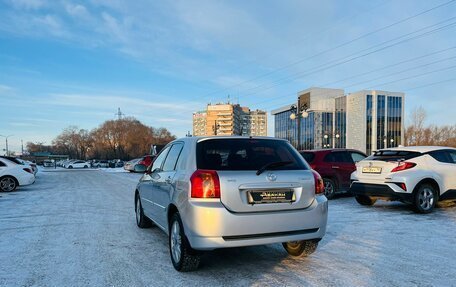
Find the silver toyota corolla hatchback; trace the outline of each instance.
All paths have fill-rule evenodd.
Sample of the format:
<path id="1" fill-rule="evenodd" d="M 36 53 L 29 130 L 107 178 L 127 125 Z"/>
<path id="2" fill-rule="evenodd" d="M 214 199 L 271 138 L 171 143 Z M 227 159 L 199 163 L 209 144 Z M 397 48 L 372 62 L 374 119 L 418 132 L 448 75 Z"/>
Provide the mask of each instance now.
<path id="1" fill-rule="evenodd" d="M 328 208 L 322 181 L 319 175 L 309 167 L 299 154 L 287 141 L 273 138 L 261 137 L 191 137 L 173 141 L 163 149 L 141 179 L 135 191 L 136 224 L 141 228 L 156 225 L 168 234 L 171 260 L 177 271 L 189 271 L 198 268 L 202 251 L 222 248 L 281 243 L 289 254 L 296 256 L 305 256 L 315 251 L 326 230 Z"/>

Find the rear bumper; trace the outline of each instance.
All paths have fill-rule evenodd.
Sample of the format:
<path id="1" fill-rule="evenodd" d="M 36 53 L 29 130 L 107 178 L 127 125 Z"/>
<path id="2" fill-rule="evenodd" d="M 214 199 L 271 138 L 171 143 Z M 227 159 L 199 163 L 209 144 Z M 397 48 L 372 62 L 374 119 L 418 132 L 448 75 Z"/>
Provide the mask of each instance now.
<path id="1" fill-rule="evenodd" d="M 187 237 L 192 247 L 198 250 L 210 250 L 220 248 L 260 245 L 283 242 L 303 240 L 320 239 L 325 235 L 326 230 L 328 206 L 327 199 L 323 196 L 318 196 L 311 206 L 305 209 L 288 211 L 272 212 L 244 213 L 231 213 L 220 203 L 214 205 L 214 202 L 210 205 L 200 202 L 192 202 L 188 208 L 186 216 L 182 218 Z"/>
<path id="2" fill-rule="evenodd" d="M 397 192 L 388 184 L 382 184 L 362 183 L 354 181 L 349 190 L 352 194 L 357 195 L 364 195 L 372 197 L 375 197 L 387 200 L 391 200 L 409 202 L 413 202 L 413 194 L 405 192 Z"/>
<path id="3" fill-rule="evenodd" d="M 27 174 L 22 175 L 19 177 L 17 177 L 18 183 L 19 181 L 19 186 L 25 186 L 30 185 L 34 183 L 36 178 L 34 178 L 36 177 L 32 174 L 27 173 Z"/>

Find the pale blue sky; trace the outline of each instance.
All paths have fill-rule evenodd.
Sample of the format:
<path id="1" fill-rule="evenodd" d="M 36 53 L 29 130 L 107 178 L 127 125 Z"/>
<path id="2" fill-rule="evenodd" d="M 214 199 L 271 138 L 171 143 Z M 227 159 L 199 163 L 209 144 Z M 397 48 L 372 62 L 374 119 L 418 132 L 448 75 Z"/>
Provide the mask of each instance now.
<path id="1" fill-rule="evenodd" d="M 456 124 L 456 25 L 456 1 L 364 37 L 359 37 L 450 1 L 375 0 L 371 1 L 307 1 L 301 0 L 267 1 L 151 1 L 89 0 L 85 1 L 49 0 L 0 0 L 0 134 L 15 134 L 10 139 L 11 149 L 20 150 L 20 140 L 50 142 L 62 129 L 72 124 L 90 130 L 109 118 L 113 119 L 118 106 L 126 114 L 155 127 L 165 127 L 178 136 L 183 136 L 191 127 L 192 112 L 204 108 L 207 102 L 225 101 L 230 94 L 231 99 L 249 107 L 270 110 L 292 102 L 296 97 L 296 92 L 314 86 L 345 88 L 347 93 L 363 89 L 378 89 L 406 92 L 406 112 L 420 105 L 427 109 L 429 123 Z M 363 75 L 368 72 L 410 59 L 404 63 Z M 0 137 L 0 148 L 4 148 L 4 140 Z M 416 88 L 437 82 L 441 83 L 422 88 Z M 381 47 L 385 49 L 364 55 Z M 270 136 L 273 126 L 270 118 Z"/>

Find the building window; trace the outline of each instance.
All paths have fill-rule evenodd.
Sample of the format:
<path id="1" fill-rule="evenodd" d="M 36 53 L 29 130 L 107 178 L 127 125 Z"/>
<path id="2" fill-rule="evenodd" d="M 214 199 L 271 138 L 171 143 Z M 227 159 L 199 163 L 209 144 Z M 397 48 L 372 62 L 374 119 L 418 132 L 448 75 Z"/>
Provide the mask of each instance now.
<path id="1" fill-rule="evenodd" d="M 366 122 L 367 126 L 366 131 L 366 152 L 368 155 L 371 154 L 372 150 L 372 102 L 372 95 L 367 95 L 366 104 Z"/>
<path id="2" fill-rule="evenodd" d="M 383 95 L 378 95 L 377 98 L 377 149 L 387 148 L 386 147 L 386 143 L 387 141 L 385 133 L 385 96 Z"/>
<path id="3" fill-rule="evenodd" d="M 402 131 L 402 97 L 388 97 L 387 116 L 387 147 L 393 147 L 397 146 L 401 143 Z"/>

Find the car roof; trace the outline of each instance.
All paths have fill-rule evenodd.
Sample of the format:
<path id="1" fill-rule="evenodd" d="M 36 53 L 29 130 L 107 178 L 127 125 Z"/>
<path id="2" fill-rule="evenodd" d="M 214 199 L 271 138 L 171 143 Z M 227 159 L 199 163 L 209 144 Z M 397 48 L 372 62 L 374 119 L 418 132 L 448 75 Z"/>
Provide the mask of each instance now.
<path id="1" fill-rule="evenodd" d="M 379 150 L 380 151 L 387 150 L 396 151 L 394 150 L 400 151 L 404 151 L 417 152 L 424 153 L 432 151 L 439 150 L 451 149 L 456 150 L 455 148 L 442 146 L 408 146 L 404 147 L 399 147 L 383 149 Z"/>
<path id="2" fill-rule="evenodd" d="M 271 140 L 286 141 L 288 140 L 273 137 L 261 136 L 238 136 L 234 135 L 228 136 L 223 136 L 219 135 L 221 136 L 199 136 L 185 137 L 174 140 L 173 142 L 181 141 L 188 142 L 198 142 L 211 139 L 262 139 Z"/>
<path id="3" fill-rule="evenodd" d="M 324 152 L 345 151 L 351 151 L 363 153 L 363 152 L 360 151 L 355 149 L 351 149 L 337 148 L 333 148 L 331 149 L 323 149 L 305 150 L 299 150 L 299 152 L 319 153 Z"/>

